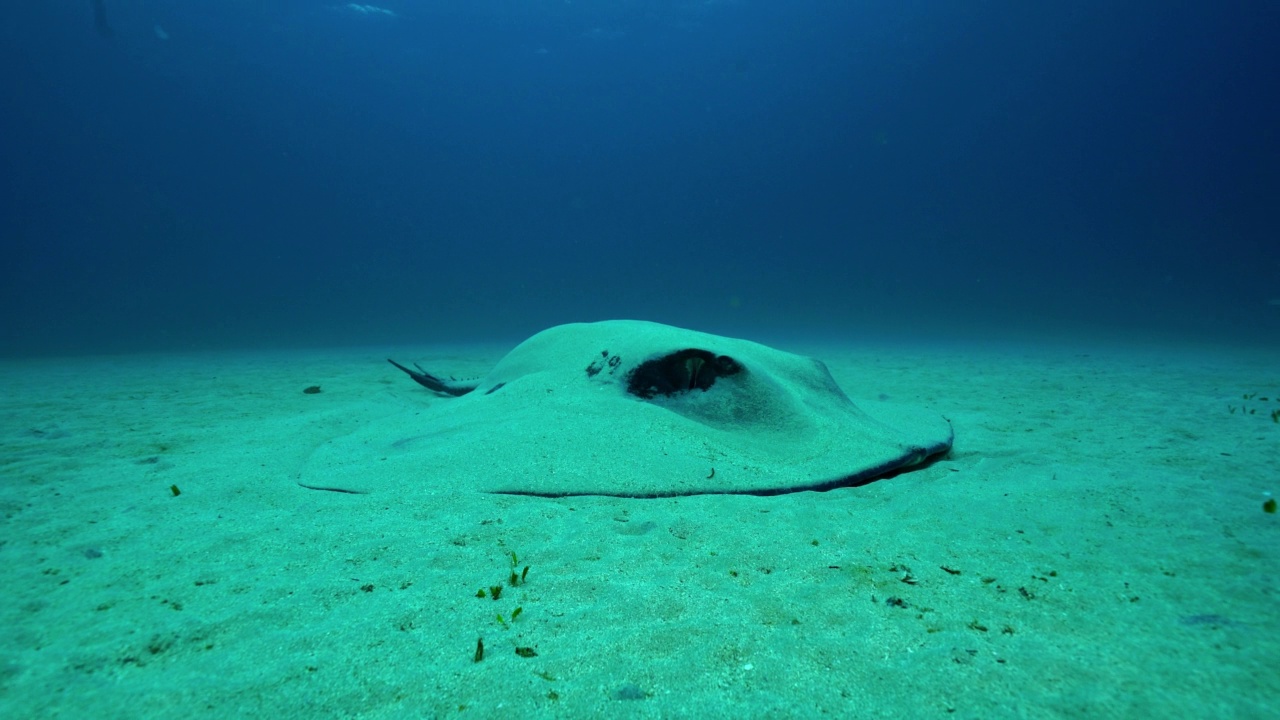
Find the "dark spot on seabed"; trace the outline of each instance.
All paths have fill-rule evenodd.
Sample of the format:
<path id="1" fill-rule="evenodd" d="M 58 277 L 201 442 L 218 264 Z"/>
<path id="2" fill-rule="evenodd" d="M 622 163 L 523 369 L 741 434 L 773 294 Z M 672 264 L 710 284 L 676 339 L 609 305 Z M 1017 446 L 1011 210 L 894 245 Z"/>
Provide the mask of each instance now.
<path id="1" fill-rule="evenodd" d="M 298 485 L 303 488 L 311 490 L 357 495 L 362 494 L 367 494 L 367 491 L 353 490 L 339 487 L 317 486 L 305 484 L 299 482 Z"/>
<path id="2" fill-rule="evenodd" d="M 1225 616 L 1217 614 L 1197 614 L 1193 615 L 1187 615 L 1179 617 L 1179 623 L 1183 625 L 1192 626 L 1201 626 L 1205 625 L 1230 627 L 1243 625 L 1243 623 L 1233 620 Z"/>
<path id="3" fill-rule="evenodd" d="M 635 684 L 628 683 L 618 688 L 614 694 L 615 699 L 620 700 L 642 700 L 648 698 L 648 693 Z"/>
<path id="4" fill-rule="evenodd" d="M 59 439 L 69 437 L 70 434 L 55 425 L 49 425 L 42 428 L 30 428 L 23 433 L 28 436 L 44 439 Z"/>

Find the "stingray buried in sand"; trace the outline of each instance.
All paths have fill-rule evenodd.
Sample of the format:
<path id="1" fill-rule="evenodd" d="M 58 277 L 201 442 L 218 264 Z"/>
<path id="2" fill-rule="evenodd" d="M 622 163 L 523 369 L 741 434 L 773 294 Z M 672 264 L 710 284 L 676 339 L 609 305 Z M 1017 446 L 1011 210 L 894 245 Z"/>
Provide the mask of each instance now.
<path id="1" fill-rule="evenodd" d="M 951 424 L 933 412 L 878 402 L 875 419 L 860 409 L 843 393 L 822 362 L 753 343 L 638 320 L 559 325 L 529 338 L 504 357 L 483 379 L 469 383 L 445 380 L 426 371 L 397 366 L 433 392 L 408 399 L 408 407 L 318 447 L 296 479 L 306 487 L 362 493 L 391 493 L 405 498 L 464 490 L 547 496 L 584 495 L 656 497 L 716 493 L 769 494 L 864 484 L 946 454 L 952 443 Z"/>

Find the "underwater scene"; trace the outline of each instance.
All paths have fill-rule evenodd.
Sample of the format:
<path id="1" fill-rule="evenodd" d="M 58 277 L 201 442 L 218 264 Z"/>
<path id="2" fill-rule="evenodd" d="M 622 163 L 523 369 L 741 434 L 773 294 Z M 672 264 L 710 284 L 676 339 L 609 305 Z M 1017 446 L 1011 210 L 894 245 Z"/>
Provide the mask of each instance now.
<path id="1" fill-rule="evenodd" d="M 836 0 L 50 0 L 7 7 L 1 28 L 0 213 L 0 563 L 0 716 L 7 718 L 1275 718 L 1280 709 L 1280 131 L 1280 5 L 1263 2 Z"/>

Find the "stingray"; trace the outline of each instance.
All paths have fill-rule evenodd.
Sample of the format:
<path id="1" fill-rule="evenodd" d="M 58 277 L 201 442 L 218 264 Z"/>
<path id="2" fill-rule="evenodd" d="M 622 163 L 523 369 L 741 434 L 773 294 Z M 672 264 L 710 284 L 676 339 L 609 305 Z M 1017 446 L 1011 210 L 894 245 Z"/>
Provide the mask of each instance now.
<path id="1" fill-rule="evenodd" d="M 353 493 L 440 494 L 461 489 L 492 493 L 544 496 L 600 495 L 649 498 L 704 494 L 773 494 L 861 485 L 917 467 L 950 451 L 953 435 L 950 423 L 936 413 L 877 400 L 872 417 L 843 393 L 823 362 L 755 343 L 647 322 L 615 320 L 556 326 L 532 336 L 505 355 L 487 375 L 475 381 L 459 381 L 389 361 L 428 391 L 399 399 L 403 407 L 349 434 L 326 441 L 310 455 L 297 479 L 306 488 Z"/>

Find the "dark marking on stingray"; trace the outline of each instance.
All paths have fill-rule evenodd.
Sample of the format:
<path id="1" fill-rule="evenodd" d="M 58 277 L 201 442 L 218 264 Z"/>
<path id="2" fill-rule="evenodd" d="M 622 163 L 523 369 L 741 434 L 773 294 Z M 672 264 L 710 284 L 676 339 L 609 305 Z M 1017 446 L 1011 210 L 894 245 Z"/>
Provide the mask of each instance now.
<path id="1" fill-rule="evenodd" d="M 715 354 L 706 350 L 692 348 L 674 352 L 643 362 L 630 372 L 627 379 L 627 390 L 630 394 L 646 399 L 651 399 L 658 395 L 667 396 L 696 389 L 705 391 L 714 385 L 717 378 L 731 376 L 743 371 L 743 366 L 731 357 Z"/>
<path id="2" fill-rule="evenodd" d="M 369 494 L 365 491 L 355 490 L 335 487 L 315 486 L 306 484 L 299 482 L 298 485 L 303 488 L 313 490 L 339 493 L 344 494 L 358 494 L 356 495 Z"/>
<path id="3" fill-rule="evenodd" d="M 601 351 L 601 359 L 593 361 L 586 369 L 586 373 L 588 377 L 595 377 L 608 366 L 610 375 L 614 374 L 622 361 L 621 356 L 615 354 L 611 356 L 609 351 L 606 349 Z"/>

